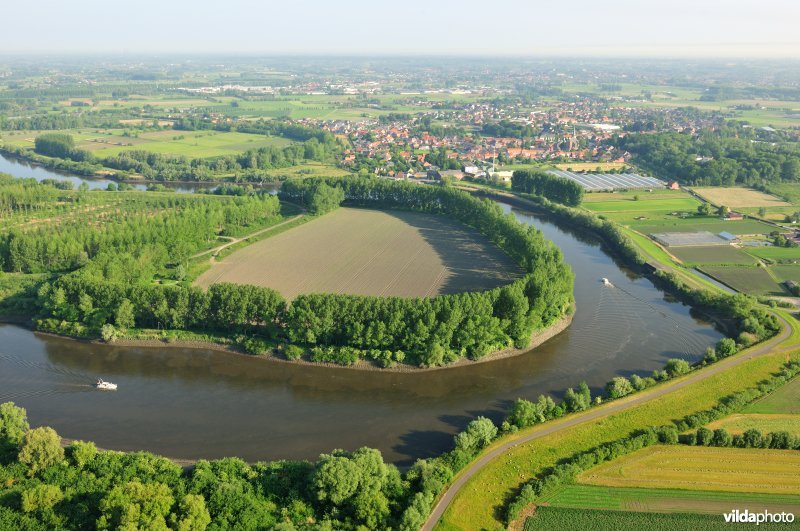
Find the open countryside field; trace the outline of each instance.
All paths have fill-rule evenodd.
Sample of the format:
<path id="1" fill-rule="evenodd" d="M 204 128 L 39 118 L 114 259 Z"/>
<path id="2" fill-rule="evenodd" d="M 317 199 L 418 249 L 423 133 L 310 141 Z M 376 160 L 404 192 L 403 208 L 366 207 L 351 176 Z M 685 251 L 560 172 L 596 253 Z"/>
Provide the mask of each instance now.
<path id="1" fill-rule="evenodd" d="M 681 416 L 710 408 L 718 403 L 718 397 L 752 386 L 771 375 L 787 360 L 784 352 L 775 351 L 752 359 L 747 359 L 740 364 L 671 392 L 650 402 L 604 417 L 599 420 L 573 426 L 564 426 L 570 416 L 520 431 L 512 437 L 517 438 L 539 433 L 540 437 L 517 445 L 502 454 L 502 458 L 495 459 L 468 480 L 448 507 L 436 529 L 441 530 L 466 530 L 478 528 L 494 529 L 501 525 L 502 515 L 508 501 L 516 495 L 523 484 L 562 460 L 606 442 L 614 441 L 636 429 L 668 423 Z M 800 341 L 800 332 L 794 328 L 785 345 L 796 346 Z M 747 350 L 735 356 L 746 356 L 753 350 Z M 635 394 L 620 401 L 635 400 Z M 615 403 L 608 403 L 600 408 L 610 408 Z M 638 397 L 656 390 L 648 390 Z M 555 427 L 561 428 L 550 432 Z"/>
<path id="2" fill-rule="evenodd" d="M 197 285 L 206 286 L 216 282 L 232 282 L 253 284 L 274 288 L 289 299 L 303 293 L 325 292 L 370 295 L 417 297 L 489 289 L 513 280 L 521 273 L 509 257 L 476 232 L 451 220 L 423 214 L 341 208 L 323 217 L 235 252 L 213 266 L 196 280 Z"/>
<path id="3" fill-rule="evenodd" d="M 756 429 L 766 434 L 771 432 L 786 431 L 800 436 L 800 415 L 782 414 L 736 414 L 716 421 L 706 426 L 709 429 L 713 429 L 723 428 L 733 434 L 737 434 L 742 433 L 750 429 Z"/>
<path id="4" fill-rule="evenodd" d="M 587 192 L 584 196 L 583 203 L 587 208 L 591 208 L 587 203 L 613 201 L 634 201 L 633 197 L 639 197 L 639 201 L 670 200 L 693 198 L 683 191 L 678 190 L 660 189 L 655 189 L 652 191 L 642 190 L 603 192 Z M 694 200 L 695 207 L 700 203 Z M 663 210 L 667 208 L 659 208 Z"/>
<path id="5" fill-rule="evenodd" d="M 232 132 L 204 131 L 186 131 L 166 130 L 140 133 L 136 136 L 123 136 L 125 130 L 67 130 L 59 131 L 73 136 L 77 148 L 87 150 L 100 158 L 114 155 L 127 150 L 143 150 L 156 153 L 194 158 L 203 158 L 236 154 L 251 149 L 270 146 L 284 147 L 291 144 L 290 140 L 278 137 Z M 4 136 L 4 142 L 18 147 L 33 148 L 35 138 L 40 132 L 28 132 L 24 135 L 12 136 Z"/>
<path id="6" fill-rule="evenodd" d="M 743 413 L 778 414 L 800 414 L 800 377 L 795 379 L 763 398 L 751 404 L 743 410 Z"/>
<path id="7" fill-rule="evenodd" d="M 800 248 L 766 247 L 753 247 L 745 249 L 747 253 L 770 262 L 781 263 L 800 263 Z"/>
<path id="8" fill-rule="evenodd" d="M 771 183 L 769 186 L 769 191 L 796 206 L 800 206 L 800 183 Z"/>
<path id="9" fill-rule="evenodd" d="M 541 498 L 542 504 L 560 508 L 663 513 L 704 513 L 719 514 L 730 510 L 741 503 L 740 509 L 762 510 L 766 508 L 782 510 L 795 509 L 800 511 L 800 496 L 780 494 L 769 494 L 749 493 L 745 496 L 737 492 L 710 491 L 662 488 L 614 487 L 587 485 L 578 483 L 563 486 L 552 493 Z"/>
<path id="10" fill-rule="evenodd" d="M 754 265 L 757 261 L 752 257 L 738 248 L 728 245 L 722 245 L 718 246 L 702 246 L 670 247 L 669 252 L 685 263 L 692 264 L 729 264 Z"/>
<path id="11" fill-rule="evenodd" d="M 643 215 L 649 212 L 695 212 L 700 203 L 695 199 L 684 194 L 683 197 L 666 198 L 662 197 L 652 199 L 648 196 L 641 197 L 638 201 L 632 198 L 623 200 L 589 202 L 585 204 L 586 208 L 596 212 L 604 213 L 609 212 L 630 212 Z"/>
<path id="12" fill-rule="evenodd" d="M 655 445 L 597 466 L 580 474 L 576 480 L 582 484 L 612 487 L 667 488 L 690 490 L 794 495 L 800 496 L 800 452 L 788 450 L 773 450 L 745 448 L 723 448 L 677 445 Z"/>
<path id="13" fill-rule="evenodd" d="M 699 195 L 711 203 L 717 205 L 724 205 L 732 208 L 749 207 L 781 207 L 790 206 L 790 204 L 775 196 L 747 188 L 737 187 L 708 187 L 706 188 L 694 188 L 693 190 Z"/>
<path id="14" fill-rule="evenodd" d="M 631 227 L 642 233 L 649 234 L 663 232 L 688 232 L 707 231 L 715 234 L 724 231 L 737 235 L 766 234 L 776 229 L 772 226 L 755 220 L 725 221 L 716 216 L 702 217 L 691 216 L 682 219 L 672 215 L 669 220 L 658 221 L 644 220 L 635 223 L 631 223 Z"/>
<path id="15" fill-rule="evenodd" d="M 276 168 L 265 170 L 266 174 L 273 177 L 289 177 L 294 178 L 317 177 L 336 177 L 352 175 L 352 173 L 340 167 L 320 162 L 308 160 L 298 165 L 281 168 Z"/>
<path id="16" fill-rule="evenodd" d="M 699 514 L 629 512 L 573 509 L 554 507 L 539 507 L 534 515 L 527 519 L 524 526 L 524 531 L 559 531 L 567 529 L 574 530 L 622 530 L 637 529 L 666 530 L 689 529 L 697 531 L 730 531 L 731 524 L 726 523 L 719 513 L 703 515 Z M 786 529 L 786 524 L 776 523 L 760 524 L 759 529 L 771 530 Z M 731 507 L 740 508 L 745 506 L 732 504 Z"/>
<path id="17" fill-rule="evenodd" d="M 770 267 L 770 271 L 781 281 L 792 280 L 800 283 L 800 265 L 778 265 Z M 800 263 L 800 256 L 796 262 Z"/>
<path id="18" fill-rule="evenodd" d="M 705 273 L 723 283 L 741 292 L 754 295 L 786 295 L 788 294 L 770 275 L 765 269 L 758 267 L 716 266 L 704 266 L 700 269 Z"/>

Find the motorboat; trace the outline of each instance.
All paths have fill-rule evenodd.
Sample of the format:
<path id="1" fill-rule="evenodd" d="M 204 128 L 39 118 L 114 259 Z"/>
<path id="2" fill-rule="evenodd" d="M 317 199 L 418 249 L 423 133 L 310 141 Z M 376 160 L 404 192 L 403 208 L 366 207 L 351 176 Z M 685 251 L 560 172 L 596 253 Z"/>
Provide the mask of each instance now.
<path id="1" fill-rule="evenodd" d="M 107 382 L 99 378 L 95 384 L 95 387 L 100 390 L 117 390 L 117 384 L 111 383 L 112 382 Z"/>
<path id="2" fill-rule="evenodd" d="M 605 286 L 613 287 L 613 285 L 609 279 L 605 277 L 604 276 L 601 280 Z"/>

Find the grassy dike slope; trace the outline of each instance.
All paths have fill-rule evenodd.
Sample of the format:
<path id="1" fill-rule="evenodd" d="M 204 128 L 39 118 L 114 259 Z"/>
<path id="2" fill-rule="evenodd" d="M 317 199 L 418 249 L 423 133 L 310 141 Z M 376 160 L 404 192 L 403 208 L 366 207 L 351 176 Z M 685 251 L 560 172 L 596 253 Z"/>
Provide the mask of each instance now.
<path id="1" fill-rule="evenodd" d="M 561 459 L 623 437 L 634 430 L 656 425 L 661 425 L 716 405 L 721 397 L 752 386 L 777 371 L 800 341 L 800 326 L 794 319 L 787 322 L 783 331 L 775 338 L 701 370 L 647 390 L 584 412 L 541 424 L 499 440 L 484 451 L 484 455 L 501 446 L 538 434 L 537 438 L 509 449 L 478 470 L 456 494 L 437 526 L 436 530 L 457 530 L 494 529 L 501 527 L 506 505 L 522 485 Z M 471 471 L 468 466 L 461 475 Z M 575 420 L 584 420 L 574 426 Z"/>

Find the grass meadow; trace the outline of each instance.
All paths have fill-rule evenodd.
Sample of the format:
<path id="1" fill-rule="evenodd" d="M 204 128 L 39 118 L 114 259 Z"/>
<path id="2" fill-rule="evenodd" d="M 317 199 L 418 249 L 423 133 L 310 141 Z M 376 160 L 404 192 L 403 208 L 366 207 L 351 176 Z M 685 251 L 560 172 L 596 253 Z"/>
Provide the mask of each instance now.
<path id="1" fill-rule="evenodd" d="M 737 414 L 729 416 L 714 422 L 705 427 L 712 429 L 723 428 L 733 434 L 737 434 L 742 433 L 750 429 L 756 429 L 764 433 L 783 431 L 787 431 L 795 435 L 800 436 L 800 415 L 794 414 L 773 414 L 748 413 L 744 414 Z"/>
<path id="2" fill-rule="evenodd" d="M 738 390 L 745 389 L 770 376 L 786 361 L 786 353 L 774 352 L 747 361 L 700 381 L 676 390 L 660 398 L 591 422 L 570 427 L 517 446 L 504 453 L 502 457 L 492 461 L 469 480 L 452 502 L 436 529 L 441 530 L 469 530 L 479 528 L 494 529 L 501 525 L 505 506 L 523 484 L 563 459 L 627 435 L 634 430 L 668 423 L 677 418 L 712 407 L 720 398 Z M 516 437 L 551 428 L 566 419 L 561 419 L 520 431 Z M 795 345 L 800 339 L 800 334 L 793 327 L 793 336 L 785 343 Z M 494 445 L 508 442 L 510 438 L 503 438 Z M 746 350 L 736 356 L 748 356 Z"/>
<path id="3" fill-rule="evenodd" d="M 789 450 L 771 450 L 756 448 L 724 448 L 678 445 L 657 445 L 645 448 L 597 466 L 580 474 L 577 479 L 579 484 L 612 487 L 677 489 L 695 491 L 708 491 L 773 494 L 798 496 L 797 502 L 800 506 L 800 452 Z"/>
<path id="4" fill-rule="evenodd" d="M 538 507 L 534 515 L 528 518 L 524 525 L 524 531 L 559 531 L 567 529 L 574 530 L 620 530 L 639 529 L 662 530 L 690 529 L 697 531 L 729 531 L 732 525 L 725 522 L 721 513 L 704 515 L 699 514 L 631 512 L 574 509 L 555 507 Z M 759 529 L 771 530 L 786 529 L 786 524 L 773 523 L 760 525 Z"/>
<path id="5" fill-rule="evenodd" d="M 743 410 L 743 413 L 762 414 L 800 414 L 800 379 L 797 378 L 773 392 L 767 396 L 751 404 Z"/>
<path id="6" fill-rule="evenodd" d="M 121 129 L 99 130 L 78 130 L 63 130 L 58 132 L 72 135 L 75 140 L 77 148 L 89 151 L 99 158 L 115 155 L 127 150 L 143 150 L 166 155 L 183 156 L 190 158 L 207 158 L 226 155 L 234 155 L 252 149 L 270 146 L 284 147 L 292 143 L 284 138 L 235 132 L 201 131 L 186 131 L 166 130 L 140 133 L 136 136 L 124 136 L 125 130 Z M 35 137 L 41 132 L 29 131 L 22 134 L 13 136 L 3 135 L 3 142 L 16 147 L 33 148 Z"/>

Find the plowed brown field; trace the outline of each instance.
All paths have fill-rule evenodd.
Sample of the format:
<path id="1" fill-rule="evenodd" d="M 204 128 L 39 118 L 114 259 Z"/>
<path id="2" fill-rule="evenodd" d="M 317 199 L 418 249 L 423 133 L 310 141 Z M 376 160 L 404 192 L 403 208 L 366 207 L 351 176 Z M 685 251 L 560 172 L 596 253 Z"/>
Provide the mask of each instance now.
<path id="1" fill-rule="evenodd" d="M 519 276 L 521 272 L 511 259 L 479 233 L 448 218 L 416 213 L 340 208 L 334 212 L 275 236 L 255 243 L 228 256 L 197 278 L 196 285 L 205 287 L 216 282 L 236 282 L 271 287 L 291 299 L 302 293 L 339 293 L 390 296 L 426 296 L 489 289 L 508 282 Z"/>

